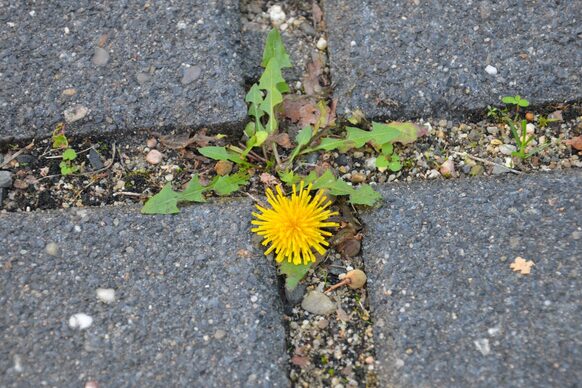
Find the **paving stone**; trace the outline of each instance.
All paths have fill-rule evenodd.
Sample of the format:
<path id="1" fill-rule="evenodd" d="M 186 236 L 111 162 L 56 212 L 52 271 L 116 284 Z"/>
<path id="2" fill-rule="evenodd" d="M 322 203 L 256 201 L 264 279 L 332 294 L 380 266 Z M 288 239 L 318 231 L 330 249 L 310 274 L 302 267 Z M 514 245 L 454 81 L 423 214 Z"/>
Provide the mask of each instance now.
<path id="1" fill-rule="evenodd" d="M 533 2 L 514 0 L 467 2 L 459 0 L 445 1 L 398 0 L 394 1 L 372 0 L 364 2 L 353 0 L 324 1 L 324 9 L 327 24 L 332 81 L 336 84 L 335 95 L 339 100 L 338 113 L 359 108 L 370 118 L 456 117 L 484 109 L 489 104 L 500 104 L 500 96 L 518 94 L 535 104 L 578 99 L 582 98 L 582 41 L 581 37 L 582 2 L 544 0 Z"/>
<path id="2" fill-rule="evenodd" d="M 375 339 L 381 386 L 429 387 L 556 386 L 577 386 L 582 380 L 582 247 L 582 204 L 579 199 L 582 188 L 582 171 L 569 174 L 556 174 L 435 182 L 381 187 L 385 202 L 381 209 L 364 214 L 367 231 L 363 249 L 374 320 Z M 512 271 L 509 264 L 518 256 L 535 263 L 530 275 L 522 275 Z"/>
<path id="3" fill-rule="evenodd" d="M 0 385 L 4 387 L 19 386 L 82 386 L 89 381 L 96 381 L 101 386 L 219 386 L 288 387 L 285 334 L 282 308 L 274 267 L 259 250 L 251 245 L 250 220 L 252 205 L 249 201 L 227 201 L 186 208 L 178 216 L 144 216 L 135 208 L 82 209 L 24 214 L 0 214 Z M 103 289 L 115 296 L 103 302 Z"/>
<path id="4" fill-rule="evenodd" d="M 229 130 L 243 122 L 245 114 L 243 79 L 236 54 L 240 33 L 238 0 L 191 1 L 179 0 L 156 2 L 142 0 L 133 2 L 80 0 L 55 1 L 43 0 L 32 3 L 0 0 L 0 118 L 0 140 L 13 136 L 17 138 L 49 135 L 57 122 L 67 121 L 69 133 L 129 130 L 147 128 L 164 128 L 209 126 Z"/>

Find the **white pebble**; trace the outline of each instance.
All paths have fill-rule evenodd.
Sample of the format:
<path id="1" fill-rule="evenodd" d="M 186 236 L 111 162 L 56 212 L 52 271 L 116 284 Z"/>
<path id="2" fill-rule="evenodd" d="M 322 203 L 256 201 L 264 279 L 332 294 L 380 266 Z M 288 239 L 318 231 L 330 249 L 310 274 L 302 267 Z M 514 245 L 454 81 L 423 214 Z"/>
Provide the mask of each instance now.
<path id="1" fill-rule="evenodd" d="M 351 47 L 355 47 L 357 43 L 355 41 L 351 41 L 350 44 Z"/>
<path id="2" fill-rule="evenodd" d="M 316 46 L 319 50 L 324 51 L 327 47 L 327 41 L 324 37 L 320 37 L 317 43 L 316 42 Z"/>
<path id="3" fill-rule="evenodd" d="M 154 165 L 160 163 L 163 157 L 162 153 L 157 150 L 153 149 L 155 150 L 150 150 L 146 156 L 146 161 L 149 163 Z"/>
<path id="4" fill-rule="evenodd" d="M 533 135 L 535 132 L 535 125 L 532 123 L 528 123 L 526 126 L 526 133 L 529 135 Z"/>
<path id="5" fill-rule="evenodd" d="M 51 256 L 57 256 L 59 252 L 59 248 L 57 244 L 53 242 L 51 242 L 47 244 L 45 248 L 46 253 Z"/>
<path id="6" fill-rule="evenodd" d="M 282 24 L 283 24 L 286 18 L 286 15 L 282 9 L 283 8 L 279 5 L 273 5 L 269 10 L 269 14 L 271 22 L 273 26 L 278 27 Z"/>
<path id="7" fill-rule="evenodd" d="M 496 75 L 498 72 L 497 68 L 493 66 L 489 65 L 487 65 L 485 69 L 486 72 L 491 75 Z"/>
<path id="8" fill-rule="evenodd" d="M 488 355 L 490 352 L 489 340 L 484 338 L 483 339 L 479 339 L 474 341 L 474 343 L 477 348 L 484 356 Z"/>
<path id="9" fill-rule="evenodd" d="M 86 314 L 82 313 L 78 313 L 73 315 L 69 318 L 69 325 L 72 329 L 76 329 L 83 330 L 88 328 L 92 325 L 93 321 L 92 317 Z"/>
<path id="10" fill-rule="evenodd" d="M 110 288 L 98 288 L 96 291 L 97 298 L 102 302 L 107 304 L 112 303 L 115 301 L 115 290 Z"/>

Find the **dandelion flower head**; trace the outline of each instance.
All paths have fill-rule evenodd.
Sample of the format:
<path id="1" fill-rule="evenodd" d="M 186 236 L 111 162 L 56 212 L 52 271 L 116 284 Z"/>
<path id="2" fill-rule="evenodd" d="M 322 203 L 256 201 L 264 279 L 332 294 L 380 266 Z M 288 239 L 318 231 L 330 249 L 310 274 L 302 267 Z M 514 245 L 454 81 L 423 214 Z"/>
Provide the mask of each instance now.
<path id="1" fill-rule="evenodd" d="M 333 235 L 322 228 L 339 227 L 337 222 L 325 222 L 329 217 L 339 214 L 328 209 L 331 203 L 321 190 L 313 197 L 309 194 L 313 185 L 305 187 L 302 181 L 298 188 L 293 184 L 290 198 L 286 197 L 278 185 L 275 193 L 268 187 L 266 194 L 270 209 L 257 205 L 259 213 L 252 213 L 256 219 L 252 220 L 252 224 L 257 226 L 251 230 L 264 238 L 262 243 L 265 247 L 270 244 L 265 253 L 267 255 L 274 251 L 277 262 L 288 261 L 296 265 L 307 264 L 316 260 L 314 251 L 322 255 L 326 252 L 325 247 L 330 246 L 324 237 Z"/>

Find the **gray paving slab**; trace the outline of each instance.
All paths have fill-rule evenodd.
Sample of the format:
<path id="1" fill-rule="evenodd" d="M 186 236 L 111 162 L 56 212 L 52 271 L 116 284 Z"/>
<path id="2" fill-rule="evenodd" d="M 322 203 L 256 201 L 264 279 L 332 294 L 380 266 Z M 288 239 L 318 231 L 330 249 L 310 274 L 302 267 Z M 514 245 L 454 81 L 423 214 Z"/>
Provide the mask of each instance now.
<path id="1" fill-rule="evenodd" d="M 189 207 L 176 216 L 142 216 L 137 208 L 83 209 L 25 214 L 0 214 L 0 387 L 43 386 L 82 386 L 89 381 L 95 381 L 102 387 L 132 386 L 287 387 L 286 348 L 282 309 L 274 266 L 251 243 L 250 229 L 251 203 L 245 200 Z M 91 326 L 83 330 L 70 328 L 70 316 L 83 312 L 92 318 Z M 108 304 L 96 298 L 98 288 L 114 289 L 115 301 Z"/>
<path id="2" fill-rule="evenodd" d="M 582 380 L 582 215 L 582 171 L 565 174 L 534 175 L 517 178 L 447 181 L 381 187 L 385 202 L 379 210 L 364 214 L 367 229 L 363 249 L 374 320 L 375 339 L 381 386 L 416 387 L 576 387 Z M 535 263 L 530 275 L 522 275 L 512 271 L 510 265 L 518 255 Z"/>
<path id="3" fill-rule="evenodd" d="M 207 126 L 229 129 L 242 123 L 245 113 L 243 80 L 236 52 L 240 37 L 239 2 L 234 0 L 173 0 L 161 2 L 149 1 L 54 1 L 44 0 L 33 2 L 0 0 L 0 119 L 0 139 L 10 137 L 23 138 L 50 134 L 56 123 L 68 119 L 72 133 L 152 128 L 196 127 Z"/>
<path id="4" fill-rule="evenodd" d="M 339 101 L 338 112 L 345 114 L 346 110 L 362 109 L 368 118 L 458 117 L 484 109 L 490 104 L 499 104 L 501 96 L 519 94 L 537 105 L 553 102 L 582 99 L 582 28 L 582 2 L 545 0 L 535 1 L 510 0 L 469 2 L 460 0 L 434 1 L 333 0 L 324 2 L 325 14 L 327 24 L 332 81 L 336 84 L 335 95 Z M 486 71 L 487 66 L 492 66 L 491 74 Z"/>

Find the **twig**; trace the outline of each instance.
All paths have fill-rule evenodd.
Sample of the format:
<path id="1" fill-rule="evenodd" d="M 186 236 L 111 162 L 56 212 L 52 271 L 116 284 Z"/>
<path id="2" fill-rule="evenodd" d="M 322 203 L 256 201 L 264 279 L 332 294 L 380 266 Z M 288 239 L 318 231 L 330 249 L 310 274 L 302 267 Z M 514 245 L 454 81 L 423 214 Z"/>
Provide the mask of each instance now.
<path id="1" fill-rule="evenodd" d="M 122 195 L 127 196 L 135 196 L 140 197 L 145 195 L 143 194 L 131 192 L 125 192 L 121 191 L 123 192 L 117 192 L 112 194 L 114 197 Z"/>
<path id="2" fill-rule="evenodd" d="M 262 207 L 265 207 L 264 203 L 255 197 L 251 194 L 247 192 L 244 192 L 244 194 L 245 194 L 258 204 Z"/>
<path id="3" fill-rule="evenodd" d="M 25 147 L 21 149 L 15 153 L 9 158 L 0 165 L 0 168 L 3 168 L 7 166 L 11 161 L 15 159 L 26 150 L 31 150 L 34 145 L 35 141 L 33 140 L 30 144 Z"/>
<path id="4" fill-rule="evenodd" d="M 456 155 L 469 157 L 470 158 L 484 163 L 501 167 L 506 169 L 509 171 L 518 175 L 522 174 L 522 172 L 508 167 L 504 165 L 491 161 L 474 156 L 469 154 L 465 152 L 459 152 L 453 151 L 452 153 Z"/>
<path id="5" fill-rule="evenodd" d="M 278 166 L 280 166 L 282 165 L 280 157 L 277 150 L 277 145 L 274 141 L 272 144 L 272 146 L 273 152 Z"/>

